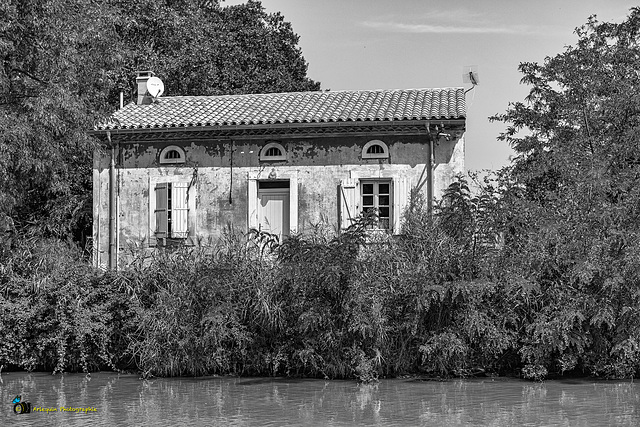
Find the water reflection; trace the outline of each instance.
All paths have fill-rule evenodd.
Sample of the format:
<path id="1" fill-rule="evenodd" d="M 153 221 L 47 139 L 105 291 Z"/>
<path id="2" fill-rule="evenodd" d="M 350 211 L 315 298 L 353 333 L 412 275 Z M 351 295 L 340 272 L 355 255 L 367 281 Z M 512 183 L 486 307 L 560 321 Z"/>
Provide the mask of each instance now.
<path id="1" fill-rule="evenodd" d="M 432 382 L 403 379 L 385 380 L 373 385 L 359 385 L 352 381 L 336 381 L 254 378 L 193 378 L 141 380 L 136 376 L 107 373 L 97 373 L 87 376 L 76 374 L 52 376 L 47 374 L 5 373 L 0 378 L 0 405 L 3 425 L 94 425 L 183 425 L 244 426 L 323 425 L 332 426 L 355 425 L 451 425 L 522 426 L 557 425 L 561 426 L 640 425 L 640 391 L 634 382 L 554 381 L 535 383 L 504 379 Z M 57 412 L 14 415 L 12 401 L 18 393 L 35 408 L 58 408 Z M 58 411 L 62 408 L 95 408 L 95 412 L 75 413 Z"/>

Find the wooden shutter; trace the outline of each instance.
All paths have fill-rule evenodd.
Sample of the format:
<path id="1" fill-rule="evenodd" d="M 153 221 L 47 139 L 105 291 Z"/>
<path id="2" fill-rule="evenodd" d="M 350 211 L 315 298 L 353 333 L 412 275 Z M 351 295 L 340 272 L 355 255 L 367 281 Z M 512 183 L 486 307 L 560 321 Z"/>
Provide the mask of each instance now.
<path id="1" fill-rule="evenodd" d="M 393 234 L 400 234 L 401 228 L 402 218 L 406 209 L 407 208 L 410 196 L 410 188 L 409 179 L 402 177 L 393 177 L 393 209 L 392 213 L 393 217 L 392 219 L 393 223 Z"/>
<path id="2" fill-rule="evenodd" d="M 359 180 L 355 179 L 345 179 L 341 181 L 340 188 L 340 228 L 344 230 L 344 229 L 348 228 L 359 215 L 359 200 L 360 196 L 359 189 Z"/>
<path id="3" fill-rule="evenodd" d="M 155 187 L 155 199 L 156 203 L 154 212 L 155 218 L 155 223 L 154 238 L 167 238 L 168 199 L 168 193 L 169 183 L 158 183 Z"/>
<path id="4" fill-rule="evenodd" d="M 188 238 L 188 188 L 189 184 L 184 182 L 180 182 L 178 183 L 173 183 L 171 187 L 171 201 L 172 199 L 171 214 L 172 223 L 171 234 L 172 238 Z"/>
<path id="5" fill-rule="evenodd" d="M 248 178 L 247 209 L 247 215 L 248 213 L 247 221 L 249 230 L 253 229 L 257 230 L 259 229 L 258 208 L 258 187 L 257 180 L 252 178 Z"/>

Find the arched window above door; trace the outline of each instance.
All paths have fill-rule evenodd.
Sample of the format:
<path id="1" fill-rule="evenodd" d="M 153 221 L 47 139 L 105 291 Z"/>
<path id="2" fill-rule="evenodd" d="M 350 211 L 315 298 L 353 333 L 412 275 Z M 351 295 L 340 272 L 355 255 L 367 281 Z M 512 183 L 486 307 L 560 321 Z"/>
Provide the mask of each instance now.
<path id="1" fill-rule="evenodd" d="M 362 159 L 385 159 L 389 158 L 389 153 L 387 145 L 383 141 L 379 140 L 371 140 L 365 144 L 362 150 Z"/>
<path id="2" fill-rule="evenodd" d="M 259 161 L 281 161 L 287 159 L 286 151 L 284 147 L 280 143 L 274 142 L 269 142 L 261 149 L 259 157 Z"/>
<path id="3" fill-rule="evenodd" d="M 159 162 L 161 164 L 176 164 L 185 163 L 186 160 L 184 150 L 177 146 L 173 145 L 164 148 L 161 152 Z"/>

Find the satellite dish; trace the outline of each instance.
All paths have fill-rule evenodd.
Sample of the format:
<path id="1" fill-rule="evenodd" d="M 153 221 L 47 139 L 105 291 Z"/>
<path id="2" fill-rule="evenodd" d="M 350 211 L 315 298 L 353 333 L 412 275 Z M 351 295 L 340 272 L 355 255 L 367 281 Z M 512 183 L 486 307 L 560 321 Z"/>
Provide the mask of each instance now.
<path id="1" fill-rule="evenodd" d="M 465 66 L 463 69 L 463 83 L 470 83 L 475 86 L 479 84 L 478 67 L 477 65 L 473 65 L 471 66 Z"/>
<path id="2" fill-rule="evenodd" d="M 157 77 L 150 77 L 147 81 L 146 86 L 147 84 L 147 91 L 150 96 L 155 99 L 163 94 L 164 90 L 164 85 L 162 81 Z"/>

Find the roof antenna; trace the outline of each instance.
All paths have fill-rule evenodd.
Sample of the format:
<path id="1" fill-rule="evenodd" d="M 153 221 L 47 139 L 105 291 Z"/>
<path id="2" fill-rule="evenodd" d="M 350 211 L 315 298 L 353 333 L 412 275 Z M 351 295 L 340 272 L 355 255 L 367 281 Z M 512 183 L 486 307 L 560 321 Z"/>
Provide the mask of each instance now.
<path id="1" fill-rule="evenodd" d="M 468 89 L 464 92 L 465 94 L 472 90 L 479 84 L 478 69 L 478 65 L 467 66 L 463 67 L 463 83 L 471 83 L 472 87 Z"/>

